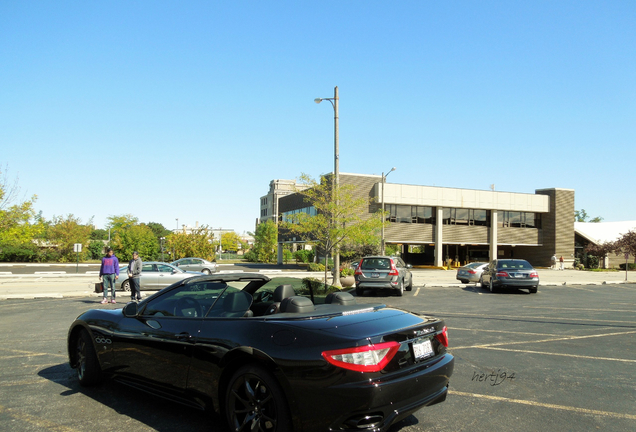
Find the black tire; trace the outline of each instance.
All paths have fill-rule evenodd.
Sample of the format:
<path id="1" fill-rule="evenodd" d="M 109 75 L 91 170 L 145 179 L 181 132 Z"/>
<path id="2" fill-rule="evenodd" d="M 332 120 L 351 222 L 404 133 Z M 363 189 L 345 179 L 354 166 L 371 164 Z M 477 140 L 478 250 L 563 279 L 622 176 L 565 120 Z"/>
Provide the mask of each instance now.
<path id="1" fill-rule="evenodd" d="M 356 295 L 361 297 L 362 295 L 363 297 L 364 289 L 356 287 Z"/>
<path id="2" fill-rule="evenodd" d="M 464 284 L 468 284 L 469 282 L 469 281 L 465 279 L 461 279 L 460 282 L 460 283 Z"/>
<path id="3" fill-rule="evenodd" d="M 412 291 L 413 286 L 413 282 L 412 275 L 408 286 L 406 286 L 406 291 Z"/>
<path id="4" fill-rule="evenodd" d="M 397 293 L 398 296 L 403 296 L 404 292 L 404 281 L 402 278 L 399 282 Z"/>
<path id="5" fill-rule="evenodd" d="M 124 281 L 123 281 L 121 285 L 121 289 L 124 291 L 129 292 L 131 291 L 130 282 L 128 279 Z"/>
<path id="6" fill-rule="evenodd" d="M 237 370 L 231 379 L 226 391 L 225 406 L 226 419 L 231 430 L 239 431 L 286 432 L 292 430 L 292 424 L 284 393 L 275 378 L 266 370 L 256 365 L 246 365 Z"/>
<path id="7" fill-rule="evenodd" d="M 489 282 L 489 289 L 491 293 L 495 293 L 497 292 L 497 288 L 493 285 L 492 278 L 491 278 Z"/>
<path id="8" fill-rule="evenodd" d="M 212 274 L 210 273 L 212 272 L 208 269 L 206 268 L 202 270 L 202 273 L 206 275 Z"/>
<path id="9" fill-rule="evenodd" d="M 481 276 L 480 275 L 479 284 L 481 288 L 485 288 L 485 285 L 483 281 L 483 277 Z"/>
<path id="10" fill-rule="evenodd" d="M 88 332 L 84 329 L 80 330 L 80 331 L 76 341 L 76 366 L 77 374 L 80 385 L 85 386 L 89 386 L 97 384 L 101 382 L 103 378 L 102 370 L 97 357 L 92 340 Z"/>
<path id="11" fill-rule="evenodd" d="M 534 288 L 530 288 L 529 291 L 530 294 L 534 294 L 537 293 L 538 289 L 538 287 L 532 287 Z"/>

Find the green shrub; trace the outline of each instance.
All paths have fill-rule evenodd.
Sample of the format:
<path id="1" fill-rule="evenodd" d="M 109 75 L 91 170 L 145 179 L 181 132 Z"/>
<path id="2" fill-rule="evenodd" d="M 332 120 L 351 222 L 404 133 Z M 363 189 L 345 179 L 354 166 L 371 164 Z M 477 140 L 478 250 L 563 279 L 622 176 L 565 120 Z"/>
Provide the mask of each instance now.
<path id="1" fill-rule="evenodd" d="M 351 268 L 343 268 L 342 270 L 341 268 L 340 275 L 341 277 L 352 276 L 354 275 L 354 270 Z"/>
<path id="2" fill-rule="evenodd" d="M 35 244 L 29 243 L 19 245 L 10 245 L 6 244 L 0 245 L 0 262 L 32 262 L 37 261 L 39 250 Z"/>
<path id="3" fill-rule="evenodd" d="M 324 264 L 320 263 L 309 263 L 308 267 L 308 271 L 317 272 L 323 272 L 325 271 L 325 267 Z"/>
<path id="4" fill-rule="evenodd" d="M 588 268 L 592 269 L 600 267 L 599 266 L 599 261 L 598 257 L 592 255 L 588 255 L 588 261 L 587 259 L 588 267 Z"/>
<path id="5" fill-rule="evenodd" d="M 627 266 L 629 271 L 633 271 L 636 270 L 636 263 L 627 263 L 629 265 Z M 625 265 L 626 263 L 623 263 L 619 265 L 619 267 L 621 270 L 625 270 Z"/>
<path id="6" fill-rule="evenodd" d="M 305 263 L 309 263 L 313 262 L 314 257 L 314 253 L 313 250 L 298 250 L 293 254 L 294 258 L 295 259 L 299 262 Z"/>

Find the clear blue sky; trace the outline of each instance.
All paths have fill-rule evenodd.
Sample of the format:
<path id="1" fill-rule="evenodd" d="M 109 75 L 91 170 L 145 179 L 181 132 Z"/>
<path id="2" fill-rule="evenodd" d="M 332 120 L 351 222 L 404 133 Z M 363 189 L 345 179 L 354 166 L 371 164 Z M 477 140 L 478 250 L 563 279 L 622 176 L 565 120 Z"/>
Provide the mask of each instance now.
<path id="1" fill-rule="evenodd" d="M 71 213 L 102 228 L 109 215 L 133 214 L 143 222 L 159 222 L 170 228 L 197 223 L 252 232 L 259 213 L 259 198 L 267 193 L 271 179 L 294 179 L 304 172 L 315 177 L 333 171 L 333 110 L 327 102 L 316 106 L 314 97 L 332 97 L 335 85 L 340 89 L 340 172 L 374 174 L 396 167 L 388 182 L 476 189 L 533 193 L 535 189 L 554 187 L 576 189 L 576 208 L 609 221 L 636 220 L 636 201 L 633 188 L 636 147 L 636 11 L 635 1 L 186 1 L 5 1 L 0 2 L 0 165 L 18 178 L 23 195 L 38 194 L 36 206 L 47 218 Z"/>

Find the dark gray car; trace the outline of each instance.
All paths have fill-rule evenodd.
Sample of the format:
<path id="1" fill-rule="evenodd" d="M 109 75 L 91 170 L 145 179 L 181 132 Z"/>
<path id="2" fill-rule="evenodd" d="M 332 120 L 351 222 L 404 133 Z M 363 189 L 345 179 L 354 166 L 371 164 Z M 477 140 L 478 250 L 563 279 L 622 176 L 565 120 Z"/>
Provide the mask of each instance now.
<path id="1" fill-rule="evenodd" d="M 519 259 L 498 259 L 490 262 L 488 266 L 484 269 L 480 278 L 480 283 L 482 287 L 487 288 L 492 292 L 496 292 L 502 289 L 508 288 L 513 289 L 521 288 L 528 289 L 530 293 L 536 293 L 539 285 L 539 277 L 537 272 L 528 261 Z"/>
<path id="2" fill-rule="evenodd" d="M 400 257 L 378 256 L 369 256 L 361 259 L 355 271 L 356 295 L 361 296 L 365 289 L 391 289 L 395 291 L 397 295 L 402 296 L 405 290 L 411 291 L 413 282 L 411 271 L 412 266 L 404 262 Z"/>

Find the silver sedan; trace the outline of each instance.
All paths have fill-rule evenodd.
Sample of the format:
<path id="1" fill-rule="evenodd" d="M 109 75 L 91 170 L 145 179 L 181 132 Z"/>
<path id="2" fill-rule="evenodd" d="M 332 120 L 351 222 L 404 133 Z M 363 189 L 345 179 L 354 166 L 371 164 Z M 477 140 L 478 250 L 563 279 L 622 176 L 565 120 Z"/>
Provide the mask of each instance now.
<path id="1" fill-rule="evenodd" d="M 144 262 L 142 266 L 142 271 L 140 279 L 140 290 L 160 290 L 180 280 L 196 276 L 202 275 L 202 272 L 189 272 L 167 263 L 159 262 Z M 116 290 L 130 291 L 130 282 L 128 279 L 127 271 L 128 265 L 120 267 L 120 275 L 116 282 Z"/>
<path id="2" fill-rule="evenodd" d="M 218 264 L 215 262 L 211 262 L 207 260 L 199 258 L 183 258 L 170 263 L 173 265 L 178 267 L 183 270 L 190 271 L 194 271 L 201 272 L 207 274 L 214 273 L 218 272 Z"/>
<path id="3" fill-rule="evenodd" d="M 466 283 L 473 282 L 475 283 L 480 281 L 480 277 L 484 269 L 488 264 L 483 262 L 473 262 L 461 267 L 457 270 L 456 279 L 462 283 Z"/>

